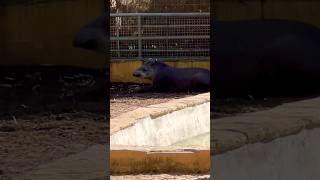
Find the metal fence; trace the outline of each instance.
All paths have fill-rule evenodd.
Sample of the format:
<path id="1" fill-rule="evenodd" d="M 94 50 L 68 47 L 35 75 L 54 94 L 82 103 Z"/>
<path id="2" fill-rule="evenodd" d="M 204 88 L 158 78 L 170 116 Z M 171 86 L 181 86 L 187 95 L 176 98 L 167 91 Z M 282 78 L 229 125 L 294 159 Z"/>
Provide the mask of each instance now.
<path id="1" fill-rule="evenodd" d="M 111 13 L 111 55 L 112 59 L 140 59 L 154 57 L 162 58 L 163 59 L 168 58 L 172 59 L 177 58 L 207 59 L 209 57 L 210 27 L 210 13 Z"/>

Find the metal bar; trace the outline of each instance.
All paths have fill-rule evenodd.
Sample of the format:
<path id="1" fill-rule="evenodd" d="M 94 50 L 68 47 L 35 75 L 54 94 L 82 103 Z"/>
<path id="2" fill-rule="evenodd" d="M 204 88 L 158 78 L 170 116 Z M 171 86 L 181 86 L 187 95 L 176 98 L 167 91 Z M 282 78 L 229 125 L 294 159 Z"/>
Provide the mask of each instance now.
<path id="1" fill-rule="evenodd" d="M 119 52 L 117 51 L 122 52 L 138 52 L 139 50 L 138 49 L 134 50 L 120 49 L 114 49 L 109 51 L 114 52 Z"/>
<path id="2" fill-rule="evenodd" d="M 208 39 L 211 37 L 208 35 L 200 35 L 196 36 L 153 36 L 145 37 L 141 37 L 142 40 L 149 40 L 158 39 L 156 40 L 163 39 Z M 111 42 L 112 41 L 117 40 L 139 40 L 139 37 L 110 37 Z"/>
<path id="3" fill-rule="evenodd" d="M 176 24 L 174 25 L 145 25 L 142 27 L 151 27 L 155 28 L 160 27 L 187 27 L 185 26 L 190 27 L 200 27 L 198 26 L 205 27 L 210 27 L 210 25 L 206 24 L 184 24 L 180 25 Z M 126 26 L 126 28 L 135 28 L 138 26 Z M 109 26 L 112 28 L 118 28 L 115 26 Z"/>
<path id="4" fill-rule="evenodd" d="M 198 24 L 194 25 L 188 24 L 179 25 L 175 24 L 176 25 L 144 25 L 144 27 L 155 27 L 153 28 L 162 27 L 200 27 L 198 26 L 203 27 L 210 27 L 210 25 L 206 24 Z"/>
<path id="5" fill-rule="evenodd" d="M 210 60 L 210 57 L 206 56 L 189 57 L 185 57 L 181 56 L 182 57 L 162 57 L 159 59 L 157 60 L 161 61 L 164 60 L 168 61 L 187 60 L 202 60 L 206 61 Z M 149 59 L 147 58 L 138 59 L 137 57 L 129 57 L 131 58 L 123 57 L 125 58 L 121 58 L 111 59 L 111 62 L 124 61 L 140 60 L 145 59 Z"/>
<path id="6" fill-rule="evenodd" d="M 142 30 L 141 25 L 141 16 L 138 16 L 138 51 L 139 49 L 138 56 L 140 58 L 142 58 L 142 39 L 141 36 L 142 38 L 141 28 Z"/>
<path id="7" fill-rule="evenodd" d="M 208 51 L 208 52 L 211 50 L 207 49 L 184 49 L 180 50 L 168 49 L 163 50 L 157 49 L 143 49 L 142 52 L 191 52 L 204 51 Z"/>
<path id="8" fill-rule="evenodd" d="M 201 13 L 110 13 L 110 17 L 129 16 L 210 16 L 210 13 L 208 12 L 203 12 Z"/>

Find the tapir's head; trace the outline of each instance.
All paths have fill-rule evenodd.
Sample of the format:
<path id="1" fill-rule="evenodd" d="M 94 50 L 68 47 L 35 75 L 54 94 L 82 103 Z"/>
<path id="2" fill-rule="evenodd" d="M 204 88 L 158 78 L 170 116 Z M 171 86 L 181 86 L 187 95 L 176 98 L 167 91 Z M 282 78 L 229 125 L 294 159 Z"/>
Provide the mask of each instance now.
<path id="1" fill-rule="evenodd" d="M 140 66 L 140 67 L 133 72 L 133 76 L 142 78 L 147 79 L 153 80 L 156 74 L 160 70 L 158 69 L 167 66 L 163 63 L 157 61 L 159 60 L 151 58 L 147 60 Z"/>
<path id="2" fill-rule="evenodd" d="M 109 37 L 107 35 L 107 18 L 106 14 L 104 14 L 96 19 L 92 22 L 82 27 L 78 33 L 76 35 L 73 42 L 73 46 L 76 47 L 103 52 L 107 52 L 107 45 Z"/>

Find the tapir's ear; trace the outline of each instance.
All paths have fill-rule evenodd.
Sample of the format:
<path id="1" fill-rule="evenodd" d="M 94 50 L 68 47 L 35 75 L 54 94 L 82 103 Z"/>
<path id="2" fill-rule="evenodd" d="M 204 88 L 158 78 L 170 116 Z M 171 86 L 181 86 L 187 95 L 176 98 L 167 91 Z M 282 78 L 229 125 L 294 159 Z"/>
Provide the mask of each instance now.
<path id="1" fill-rule="evenodd" d="M 141 59 L 142 63 L 144 64 L 148 62 L 148 59 Z"/>
<path id="2" fill-rule="evenodd" d="M 149 58 L 148 61 L 154 63 L 155 62 L 155 58 Z"/>
<path id="3" fill-rule="evenodd" d="M 155 59 L 153 58 L 149 58 L 145 60 L 144 59 L 144 64 L 151 64 L 155 63 Z"/>
<path id="4" fill-rule="evenodd" d="M 150 58 L 150 62 L 153 64 L 159 61 L 155 58 Z"/>

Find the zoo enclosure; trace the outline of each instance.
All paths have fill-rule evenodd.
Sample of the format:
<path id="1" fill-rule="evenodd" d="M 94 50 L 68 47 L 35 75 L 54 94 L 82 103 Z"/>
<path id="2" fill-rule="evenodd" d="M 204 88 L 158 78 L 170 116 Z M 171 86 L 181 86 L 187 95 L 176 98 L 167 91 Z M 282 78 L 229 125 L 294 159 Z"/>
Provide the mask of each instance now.
<path id="1" fill-rule="evenodd" d="M 206 13 L 114 13 L 110 14 L 111 22 L 111 26 L 110 30 L 111 36 L 111 59 L 141 59 L 153 57 L 164 59 L 190 58 L 195 59 L 208 59 L 210 51 L 209 45 L 210 41 L 210 13 L 204 12 Z"/>

